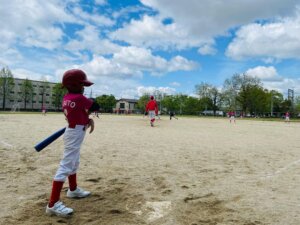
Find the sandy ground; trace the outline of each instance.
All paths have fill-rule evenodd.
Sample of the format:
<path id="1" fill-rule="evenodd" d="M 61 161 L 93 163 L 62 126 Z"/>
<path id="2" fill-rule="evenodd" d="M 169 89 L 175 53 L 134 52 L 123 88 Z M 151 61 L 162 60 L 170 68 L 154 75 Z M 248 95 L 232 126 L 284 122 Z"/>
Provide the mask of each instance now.
<path id="1" fill-rule="evenodd" d="M 38 225 L 63 224 L 144 225 L 262 225 L 266 224 L 279 225 L 300 225 L 300 123 L 269 122 L 242 120 L 238 120 L 236 124 L 232 124 L 226 119 L 182 118 L 170 121 L 166 116 L 157 121 L 154 128 L 150 127 L 148 119 L 141 116 L 122 116 L 100 115 L 99 119 L 95 117 L 96 129 L 93 134 L 87 134 L 81 151 L 81 163 L 78 175 L 78 185 L 92 192 L 91 196 L 85 199 L 77 200 L 66 198 L 67 182 L 61 194 L 61 200 L 76 211 L 71 218 L 48 217 L 44 212 L 50 194 L 52 180 L 63 152 L 63 139 L 60 138 L 38 154 L 34 149 L 34 145 L 65 125 L 64 117 L 60 114 L 37 115 L 0 114 L 0 206 L 0 224 L 34 224 Z"/>

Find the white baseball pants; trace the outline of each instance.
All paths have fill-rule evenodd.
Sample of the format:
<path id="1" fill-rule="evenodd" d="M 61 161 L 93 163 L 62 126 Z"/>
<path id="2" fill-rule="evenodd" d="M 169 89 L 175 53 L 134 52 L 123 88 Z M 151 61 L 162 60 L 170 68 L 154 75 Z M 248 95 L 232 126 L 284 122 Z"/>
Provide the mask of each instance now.
<path id="1" fill-rule="evenodd" d="M 80 151 L 81 145 L 85 136 L 85 126 L 81 125 L 76 125 L 76 127 L 74 128 L 69 128 L 67 127 L 64 134 L 64 151 L 62 161 L 61 159 L 60 165 L 55 175 L 54 180 L 57 181 L 62 181 L 64 182 L 69 175 L 75 174 L 79 166 L 80 158 Z"/>

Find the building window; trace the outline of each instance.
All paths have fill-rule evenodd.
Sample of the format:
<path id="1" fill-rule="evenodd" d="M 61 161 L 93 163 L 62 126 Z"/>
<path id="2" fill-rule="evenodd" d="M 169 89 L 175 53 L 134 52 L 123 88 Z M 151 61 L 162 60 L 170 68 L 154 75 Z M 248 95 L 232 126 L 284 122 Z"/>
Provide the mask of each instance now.
<path id="1" fill-rule="evenodd" d="M 120 103 L 120 108 L 123 109 L 125 108 L 125 103 Z"/>

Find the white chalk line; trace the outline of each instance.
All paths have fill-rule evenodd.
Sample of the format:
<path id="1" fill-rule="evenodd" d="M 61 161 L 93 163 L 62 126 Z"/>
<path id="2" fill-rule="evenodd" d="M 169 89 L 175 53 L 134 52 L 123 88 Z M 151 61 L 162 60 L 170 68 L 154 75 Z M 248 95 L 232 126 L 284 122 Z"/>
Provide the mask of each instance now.
<path id="1" fill-rule="evenodd" d="M 0 142 L 5 146 L 12 148 L 14 146 L 3 141 Z"/>
<path id="2" fill-rule="evenodd" d="M 264 178 L 272 178 L 278 175 L 294 166 L 300 163 L 300 159 L 299 159 L 295 161 L 290 163 L 284 167 L 279 169 L 280 170 L 275 171 L 273 174 L 269 174 L 263 177 L 262 176 L 262 180 Z"/>

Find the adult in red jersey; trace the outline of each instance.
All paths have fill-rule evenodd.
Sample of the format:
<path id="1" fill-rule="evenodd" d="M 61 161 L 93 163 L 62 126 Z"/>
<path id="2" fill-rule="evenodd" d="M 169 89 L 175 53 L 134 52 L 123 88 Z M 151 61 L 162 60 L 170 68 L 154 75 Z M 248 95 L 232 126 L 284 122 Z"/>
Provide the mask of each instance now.
<path id="1" fill-rule="evenodd" d="M 67 192 L 67 197 L 72 198 L 83 198 L 89 196 L 90 192 L 84 190 L 78 187 L 76 175 L 79 166 L 80 156 L 80 148 L 84 138 L 87 128 L 90 128 L 90 134 L 94 129 L 94 121 L 89 118 L 89 114 L 94 111 L 99 110 L 99 105 L 91 99 L 87 99 L 83 94 L 85 86 L 91 86 L 93 83 L 88 80 L 86 75 L 82 70 L 76 69 L 65 71 L 62 81 L 62 85 L 69 91 L 63 98 L 62 107 L 68 124 L 64 134 L 64 154 L 53 180 L 52 190 L 50 198 L 46 208 L 46 213 L 50 215 L 54 215 L 66 217 L 73 213 L 73 209 L 66 207 L 60 200 L 60 195 L 63 185 L 67 178 L 69 182 L 69 188 Z"/>
<path id="2" fill-rule="evenodd" d="M 152 128 L 154 125 L 155 120 L 155 116 L 159 115 L 158 114 L 158 108 L 157 103 L 152 95 L 151 97 L 150 95 L 150 100 L 148 102 L 146 106 L 146 113 L 148 113 L 150 120 L 150 124 Z"/>

